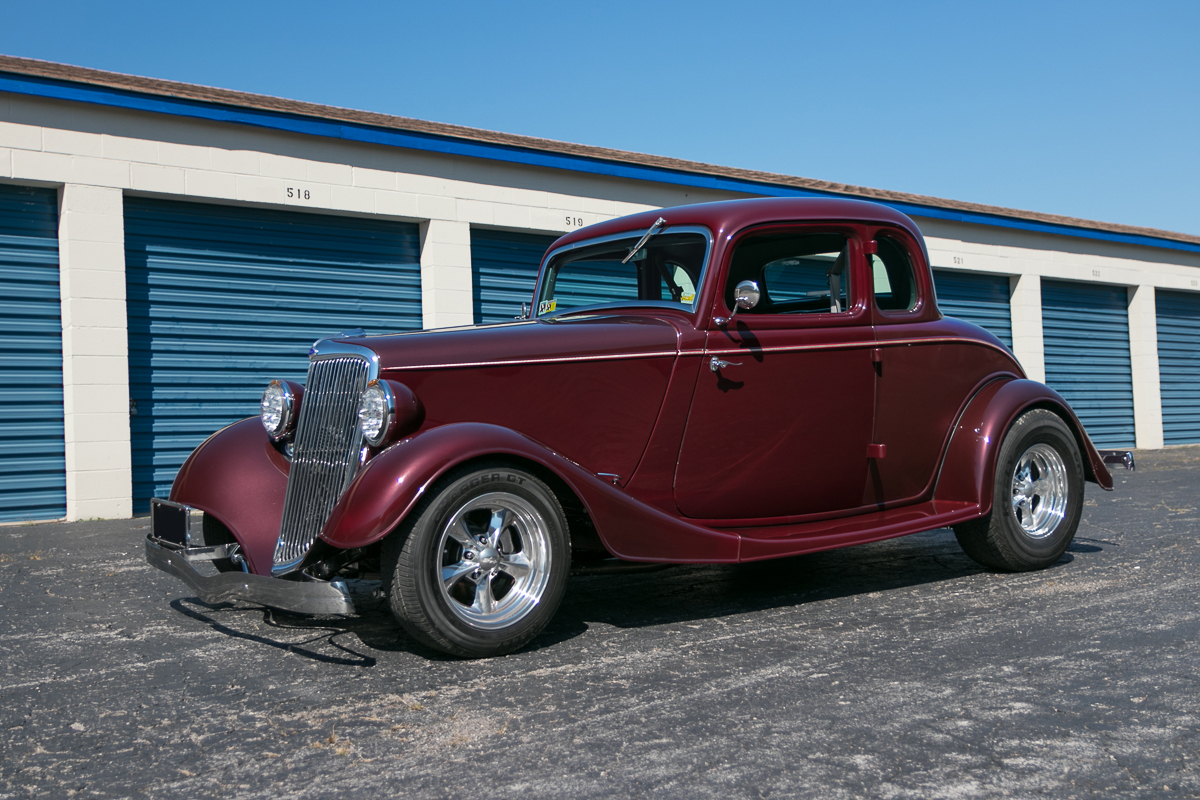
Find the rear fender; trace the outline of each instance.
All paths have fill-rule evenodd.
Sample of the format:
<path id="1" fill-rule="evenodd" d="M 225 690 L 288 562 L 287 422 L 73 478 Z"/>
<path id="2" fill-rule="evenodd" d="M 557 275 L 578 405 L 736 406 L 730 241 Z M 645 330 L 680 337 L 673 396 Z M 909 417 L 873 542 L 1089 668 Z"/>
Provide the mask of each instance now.
<path id="1" fill-rule="evenodd" d="M 241 546 L 252 573 L 270 575 L 274 548 L 279 534 L 287 480 L 288 462 L 271 443 L 258 416 L 232 424 L 212 435 L 189 456 L 174 481 L 169 499 L 203 511 L 219 520 L 228 528 Z"/>
<path id="2" fill-rule="evenodd" d="M 404 520 L 425 493 L 442 476 L 459 464 L 486 457 L 507 457 L 536 463 L 560 477 L 584 504 L 606 548 L 616 557 L 633 561 L 694 562 L 736 562 L 741 537 L 690 524 L 647 505 L 535 441 L 508 428 L 482 423 L 454 423 L 433 428 L 392 446 L 373 458 L 356 478 L 337 503 L 321 534 L 322 541 L 341 549 L 364 547 L 379 541 Z"/>
<path id="3" fill-rule="evenodd" d="M 991 511 L 996 460 L 1005 434 L 1020 414 L 1033 408 L 1045 408 L 1059 415 L 1075 436 L 1082 456 L 1085 478 L 1100 485 L 1105 490 L 1112 490 L 1112 478 L 1078 418 L 1061 395 L 1044 385 L 1027 379 L 1006 380 L 1002 379 L 986 384 L 972 399 L 958 421 L 943 463 L 935 494 L 937 500 L 978 503 L 981 515 Z"/>

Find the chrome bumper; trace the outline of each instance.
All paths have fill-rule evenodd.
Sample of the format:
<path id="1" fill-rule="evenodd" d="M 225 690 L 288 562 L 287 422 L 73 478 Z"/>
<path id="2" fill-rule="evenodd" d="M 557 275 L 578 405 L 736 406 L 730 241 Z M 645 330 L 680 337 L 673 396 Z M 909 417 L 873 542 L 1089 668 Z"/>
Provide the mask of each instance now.
<path id="1" fill-rule="evenodd" d="M 347 587 L 343 581 L 296 580 L 277 578 L 241 572 L 220 572 L 210 575 L 201 574 L 193 564 L 197 562 L 210 562 L 235 555 L 239 545 L 193 546 L 191 542 L 190 519 L 192 508 L 155 499 L 152 503 L 152 530 L 146 540 L 146 558 L 150 565 L 182 580 L 205 604 L 242 601 L 296 613 L 352 615 L 356 613 Z"/>

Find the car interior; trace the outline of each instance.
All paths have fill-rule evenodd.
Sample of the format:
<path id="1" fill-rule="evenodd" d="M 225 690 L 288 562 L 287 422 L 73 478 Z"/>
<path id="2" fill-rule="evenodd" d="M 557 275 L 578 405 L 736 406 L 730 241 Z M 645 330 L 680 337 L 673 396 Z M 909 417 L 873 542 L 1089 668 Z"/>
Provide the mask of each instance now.
<path id="1" fill-rule="evenodd" d="M 762 298 L 756 307 L 740 313 L 763 314 L 841 313 L 847 311 L 850 294 L 850 272 L 846 267 L 848 263 L 848 240 L 844 235 L 833 233 L 784 233 L 753 236 L 740 243 L 735 250 L 725 291 L 726 305 L 732 309 L 734 289 L 739 282 L 748 280 L 757 282 Z"/>

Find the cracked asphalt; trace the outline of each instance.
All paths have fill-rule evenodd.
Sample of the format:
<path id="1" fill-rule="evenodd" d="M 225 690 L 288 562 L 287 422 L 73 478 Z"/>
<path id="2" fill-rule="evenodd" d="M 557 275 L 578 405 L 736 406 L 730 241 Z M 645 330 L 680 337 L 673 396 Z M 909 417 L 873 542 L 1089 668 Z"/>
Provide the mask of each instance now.
<path id="1" fill-rule="evenodd" d="M 1113 494 L 1089 485 L 1082 525 L 1069 554 L 1048 571 L 1016 575 L 988 572 L 968 561 L 947 529 L 850 549 L 755 565 L 673 568 L 653 573 L 572 577 L 563 607 L 546 633 L 521 653 L 486 661 L 445 660 L 415 648 L 378 605 L 357 618 L 311 619 L 241 606 L 208 607 L 188 597 L 183 584 L 143 563 L 144 519 L 0 527 L 0 797 L 462 797 L 810 797 L 815 798 L 1200 797 L 1200 615 L 1197 604 L 1200 515 L 1200 446 L 1138 453 L 1139 471 L 1118 474 Z"/>

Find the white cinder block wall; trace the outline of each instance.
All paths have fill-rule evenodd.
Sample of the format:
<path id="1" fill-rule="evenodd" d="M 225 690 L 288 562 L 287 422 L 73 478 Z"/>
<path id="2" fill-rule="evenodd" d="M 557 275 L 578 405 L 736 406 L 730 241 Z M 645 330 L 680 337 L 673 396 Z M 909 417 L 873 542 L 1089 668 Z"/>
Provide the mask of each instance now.
<path id="1" fill-rule="evenodd" d="M 1045 382 L 1045 370 L 1040 276 L 1035 273 L 1010 276 L 1010 312 L 1013 337 L 1013 350 L 1030 379 L 1040 382 Z"/>
<path id="2" fill-rule="evenodd" d="M 127 325 L 126 321 L 123 198 L 120 188 L 66 182 L 60 189 L 59 230 L 60 290 L 63 337 L 64 425 L 67 480 L 67 511 L 69 519 L 128 517 L 132 514 Z"/>
<path id="3" fill-rule="evenodd" d="M 1164 446 L 1164 437 L 1160 386 L 1155 299 L 1155 286 L 1147 284 L 1127 287 L 1131 361 L 1135 422 L 1136 444 L 1137 448 L 1156 449 Z"/>
<path id="4" fill-rule="evenodd" d="M 470 223 L 440 219 L 431 219 L 420 224 L 423 325 L 426 328 L 473 324 L 470 234 Z"/>
<path id="5" fill-rule="evenodd" d="M 746 195 L 282 133 L 248 127 L 0 93 L 0 179 L 60 189 L 60 249 L 69 519 L 129 516 L 132 510 L 123 205 L 125 194 L 386 217 L 420 224 L 423 321 L 426 328 L 472 323 L 470 233 L 473 225 L 552 234 L 650 208 Z M 1010 280 L 1014 350 L 1031 378 L 1044 381 L 1040 278 L 1114 283 L 1128 287 L 1138 446 L 1162 447 L 1154 300 L 1155 287 L 1196 290 L 1200 255 L 918 217 L 927 238 L 933 267 L 1007 275 Z"/>

